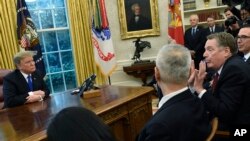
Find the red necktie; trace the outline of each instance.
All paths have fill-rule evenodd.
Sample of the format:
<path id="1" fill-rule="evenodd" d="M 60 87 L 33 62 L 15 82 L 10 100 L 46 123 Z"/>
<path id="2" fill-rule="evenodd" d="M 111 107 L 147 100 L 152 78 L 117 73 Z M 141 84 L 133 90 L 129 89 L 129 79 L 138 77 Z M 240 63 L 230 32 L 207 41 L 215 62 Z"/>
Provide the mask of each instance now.
<path id="1" fill-rule="evenodd" d="M 213 94 L 215 89 L 215 88 L 219 79 L 219 74 L 217 73 L 213 76 L 212 89 Z"/>

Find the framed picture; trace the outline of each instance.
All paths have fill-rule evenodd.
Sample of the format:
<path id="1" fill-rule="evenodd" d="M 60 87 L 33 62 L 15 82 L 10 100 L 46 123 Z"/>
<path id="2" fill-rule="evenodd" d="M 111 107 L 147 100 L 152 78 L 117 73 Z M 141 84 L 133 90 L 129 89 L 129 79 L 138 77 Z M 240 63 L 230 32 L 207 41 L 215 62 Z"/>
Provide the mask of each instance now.
<path id="1" fill-rule="evenodd" d="M 157 0 L 118 0 L 118 7 L 119 17 L 120 27 L 121 37 L 122 39 L 135 38 L 149 36 L 155 36 L 160 35 L 159 21 L 158 10 L 158 4 Z"/>

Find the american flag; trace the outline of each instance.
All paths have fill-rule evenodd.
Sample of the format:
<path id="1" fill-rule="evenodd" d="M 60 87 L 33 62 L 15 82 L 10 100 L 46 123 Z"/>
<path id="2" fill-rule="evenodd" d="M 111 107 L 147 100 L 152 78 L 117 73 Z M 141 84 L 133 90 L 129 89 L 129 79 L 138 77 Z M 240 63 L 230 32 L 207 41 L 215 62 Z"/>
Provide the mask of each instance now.
<path id="1" fill-rule="evenodd" d="M 20 44 L 22 48 L 26 48 L 30 47 L 30 42 L 27 36 L 25 35 L 24 34 L 21 38 Z"/>
<path id="2" fill-rule="evenodd" d="M 107 76 L 111 75 L 111 73 L 115 70 L 116 64 L 116 57 L 114 51 L 112 39 L 107 17 L 105 5 L 105 1 L 103 0 L 93 0 L 91 7 L 96 10 L 92 13 L 91 18 L 93 18 L 92 34 L 92 38 L 95 60 L 96 63 L 99 67 L 102 73 Z"/>
<path id="3" fill-rule="evenodd" d="M 46 74 L 46 72 L 44 63 L 42 55 L 41 47 L 39 43 L 39 40 L 35 25 L 32 20 L 27 6 L 25 2 L 25 0 L 17 0 L 17 34 L 20 46 L 26 50 L 33 51 L 37 52 L 35 56 L 34 55 L 34 59 L 36 66 L 36 67 L 42 74 L 44 77 Z"/>

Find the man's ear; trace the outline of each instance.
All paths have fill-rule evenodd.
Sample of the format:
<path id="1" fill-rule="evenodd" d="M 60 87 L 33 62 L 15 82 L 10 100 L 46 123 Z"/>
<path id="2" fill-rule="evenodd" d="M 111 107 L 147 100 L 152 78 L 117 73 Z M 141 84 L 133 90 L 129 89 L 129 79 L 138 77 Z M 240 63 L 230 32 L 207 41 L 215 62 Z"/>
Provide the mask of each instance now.
<path id="1" fill-rule="evenodd" d="M 160 81 L 160 73 L 158 68 L 156 67 L 154 68 L 155 72 L 155 77 L 156 81 Z"/>
<path id="2" fill-rule="evenodd" d="M 20 70 L 21 69 L 21 65 L 19 64 L 14 65 L 16 66 L 16 68 Z"/>
<path id="3" fill-rule="evenodd" d="M 225 47 L 224 52 L 226 53 L 226 57 L 227 56 L 231 55 L 231 52 L 229 47 Z"/>

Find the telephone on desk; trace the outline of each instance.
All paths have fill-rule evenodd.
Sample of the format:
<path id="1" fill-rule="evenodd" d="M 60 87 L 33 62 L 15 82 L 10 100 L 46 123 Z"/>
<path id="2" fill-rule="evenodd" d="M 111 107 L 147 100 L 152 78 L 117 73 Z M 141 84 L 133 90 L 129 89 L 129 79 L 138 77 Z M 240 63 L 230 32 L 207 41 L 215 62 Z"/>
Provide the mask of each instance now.
<path id="1" fill-rule="evenodd" d="M 86 91 L 87 91 L 91 89 L 97 89 L 99 88 L 94 86 L 94 81 L 96 77 L 96 74 L 92 74 L 91 76 L 86 79 L 80 87 L 81 88 L 76 89 L 71 92 L 72 96 L 74 94 L 80 94 L 81 98 L 83 95 L 85 90 Z"/>

